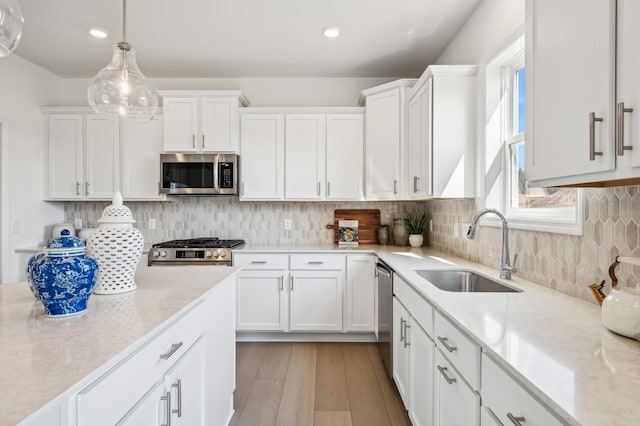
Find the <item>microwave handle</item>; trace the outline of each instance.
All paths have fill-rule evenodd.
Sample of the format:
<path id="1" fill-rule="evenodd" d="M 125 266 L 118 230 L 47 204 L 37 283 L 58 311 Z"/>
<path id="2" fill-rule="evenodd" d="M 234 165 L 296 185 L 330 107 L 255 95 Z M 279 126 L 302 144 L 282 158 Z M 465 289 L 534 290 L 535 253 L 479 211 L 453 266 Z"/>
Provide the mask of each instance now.
<path id="1" fill-rule="evenodd" d="M 219 175 L 219 156 L 215 154 L 214 161 L 214 174 L 213 179 L 214 177 L 214 188 L 216 192 L 220 192 Z"/>

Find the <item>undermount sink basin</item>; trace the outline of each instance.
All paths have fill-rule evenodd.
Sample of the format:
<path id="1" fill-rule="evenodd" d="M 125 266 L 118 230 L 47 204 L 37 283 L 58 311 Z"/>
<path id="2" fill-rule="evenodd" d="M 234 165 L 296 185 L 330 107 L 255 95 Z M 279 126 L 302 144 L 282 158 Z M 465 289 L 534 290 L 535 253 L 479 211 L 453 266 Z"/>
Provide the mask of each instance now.
<path id="1" fill-rule="evenodd" d="M 452 292 L 521 292 L 521 290 L 507 286 L 488 278 L 470 271 L 460 270 L 415 270 L 416 273 L 427 280 L 433 285 L 442 290 Z"/>

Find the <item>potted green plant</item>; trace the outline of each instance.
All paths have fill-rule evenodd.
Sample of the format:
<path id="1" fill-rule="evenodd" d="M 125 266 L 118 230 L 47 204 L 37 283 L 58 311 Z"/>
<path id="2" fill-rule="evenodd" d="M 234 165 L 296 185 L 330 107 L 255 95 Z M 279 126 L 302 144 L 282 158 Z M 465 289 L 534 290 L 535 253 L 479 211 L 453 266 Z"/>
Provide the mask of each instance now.
<path id="1" fill-rule="evenodd" d="M 418 247 L 422 246 L 423 242 L 423 233 L 426 226 L 430 218 L 430 214 L 426 212 L 421 213 L 423 214 L 415 214 L 408 213 L 404 219 L 404 223 L 406 227 L 409 234 L 409 244 L 413 247 Z"/>

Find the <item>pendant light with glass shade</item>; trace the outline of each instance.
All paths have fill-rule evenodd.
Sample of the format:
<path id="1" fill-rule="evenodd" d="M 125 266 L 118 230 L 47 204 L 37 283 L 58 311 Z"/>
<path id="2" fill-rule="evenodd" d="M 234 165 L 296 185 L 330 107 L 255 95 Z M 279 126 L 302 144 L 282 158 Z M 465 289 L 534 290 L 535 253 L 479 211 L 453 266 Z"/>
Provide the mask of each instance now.
<path id="1" fill-rule="evenodd" d="M 139 69 L 136 62 L 134 49 L 126 40 L 126 0 L 123 0 L 123 41 L 114 45 L 112 58 L 110 63 L 98 73 L 91 83 L 88 90 L 88 102 L 95 112 L 101 116 L 106 117 L 140 120 L 150 120 L 155 116 L 158 106 L 158 101 L 156 93 Z"/>
<path id="2" fill-rule="evenodd" d="M 17 0 L 0 0 L 0 58 L 8 56 L 17 46 L 21 37 L 24 20 L 20 7 Z"/>

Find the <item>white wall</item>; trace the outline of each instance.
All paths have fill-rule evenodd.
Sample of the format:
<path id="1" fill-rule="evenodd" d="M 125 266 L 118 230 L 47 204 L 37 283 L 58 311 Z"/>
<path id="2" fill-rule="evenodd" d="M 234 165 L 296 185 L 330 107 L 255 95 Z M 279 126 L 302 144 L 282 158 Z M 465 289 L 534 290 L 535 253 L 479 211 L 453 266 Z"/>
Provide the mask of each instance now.
<path id="1" fill-rule="evenodd" d="M 249 100 L 252 107 L 304 107 L 308 106 L 315 107 L 351 107 L 358 106 L 358 99 L 362 90 L 394 80 L 394 78 L 236 78 L 185 79 L 177 78 L 170 78 L 154 79 L 150 78 L 150 83 L 158 90 L 242 90 L 244 94 Z M 67 79 L 64 85 L 64 97 L 61 101 L 63 106 L 82 106 L 87 104 L 86 92 L 90 83 L 90 79 Z"/>
<path id="2" fill-rule="evenodd" d="M 14 252 L 16 248 L 39 245 L 48 238 L 45 232 L 45 226 L 62 221 L 64 216 L 63 203 L 49 203 L 42 201 L 44 197 L 43 154 L 43 118 L 39 108 L 45 105 L 57 103 L 61 97 L 62 89 L 62 79 L 15 54 L 8 57 L 0 59 L 0 120 L 8 129 L 7 139 L 3 143 L 7 157 L 3 162 L 8 165 L 7 180 L 2 186 L 8 191 L 8 217 L 2 218 L 9 235 L 2 235 L 3 240 L 8 240 L 8 260 L 2 271 L 2 282 L 10 282 L 24 279 L 24 255 L 19 255 Z"/>

